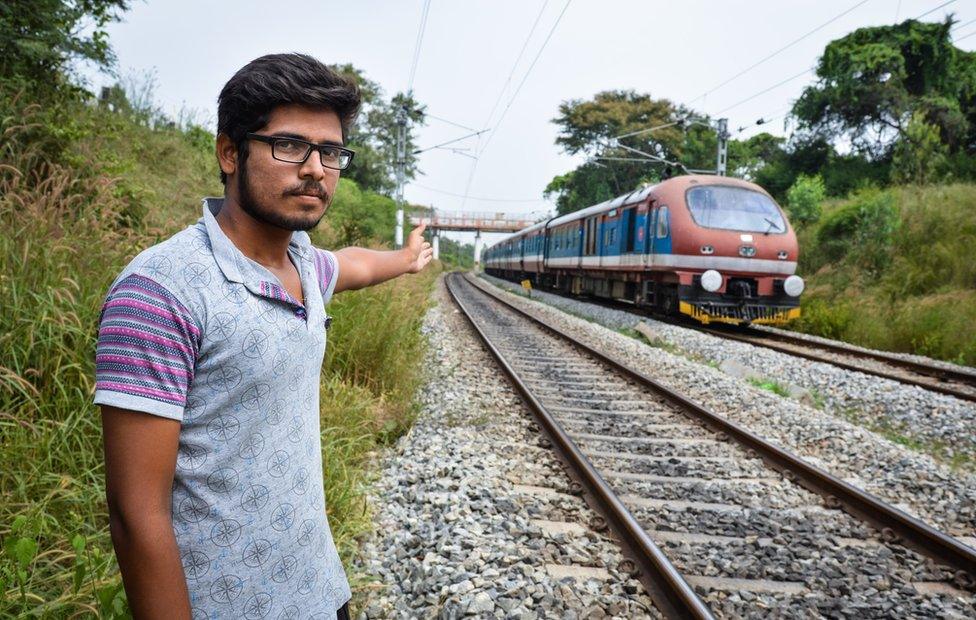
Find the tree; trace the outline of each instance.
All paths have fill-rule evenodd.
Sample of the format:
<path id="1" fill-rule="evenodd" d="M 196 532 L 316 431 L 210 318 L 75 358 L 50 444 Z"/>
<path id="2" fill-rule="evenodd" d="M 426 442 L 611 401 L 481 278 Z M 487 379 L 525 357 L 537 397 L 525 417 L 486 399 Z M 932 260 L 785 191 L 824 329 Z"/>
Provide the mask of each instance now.
<path id="1" fill-rule="evenodd" d="M 807 224 L 817 221 L 821 214 L 821 204 L 827 195 L 823 180 L 819 175 L 813 176 L 800 175 L 788 191 L 788 210 L 791 220 L 795 224 Z"/>
<path id="2" fill-rule="evenodd" d="M 888 159 L 896 142 L 900 140 L 916 112 L 922 113 L 926 122 L 937 127 L 944 142 L 952 149 L 965 148 L 972 152 L 976 141 L 976 70 L 973 66 L 976 55 L 955 48 L 951 43 L 950 30 L 954 22 L 951 17 L 943 23 L 927 23 L 911 20 L 892 26 L 861 28 L 827 45 L 817 65 L 817 82 L 805 89 L 792 108 L 801 130 L 822 137 L 831 143 L 844 139 L 872 159 Z"/>
<path id="3" fill-rule="evenodd" d="M 129 0 L 4 0 L 0 8 L 0 82 L 15 87 L 27 86 L 39 90 L 60 90 L 76 92 L 80 90 L 69 81 L 73 73 L 71 63 L 78 60 L 93 62 L 102 68 L 112 68 L 115 58 L 108 41 L 105 26 L 120 18 L 121 13 L 128 9 Z"/>
<path id="4" fill-rule="evenodd" d="M 397 119 L 400 108 L 405 108 L 409 119 L 406 144 L 405 171 L 407 180 L 414 178 L 417 172 L 417 156 L 413 152 L 416 148 L 412 127 L 425 122 L 425 108 L 414 99 L 402 93 L 397 93 L 389 100 L 385 100 L 382 88 L 375 82 L 366 78 L 363 72 L 350 64 L 332 66 L 333 69 L 353 79 L 361 89 L 362 105 L 359 116 L 351 127 L 347 139 L 350 147 L 356 151 L 353 165 L 342 175 L 355 181 L 363 189 L 392 195 L 396 185 L 395 174 Z"/>
<path id="5" fill-rule="evenodd" d="M 941 140 L 939 128 L 931 123 L 926 122 L 926 116 L 920 111 L 915 111 L 901 138 L 895 145 L 892 160 L 892 180 L 897 183 L 910 183 L 925 184 L 937 179 L 938 174 L 945 168 L 948 147 Z"/>
<path id="6" fill-rule="evenodd" d="M 716 139 L 713 131 L 707 127 L 708 119 L 694 115 L 691 111 L 666 99 L 654 99 L 650 95 L 628 90 L 598 92 L 592 100 L 569 100 L 559 106 L 559 116 L 552 121 L 561 128 L 556 142 L 566 153 L 587 155 L 591 159 L 576 169 L 553 179 L 546 189 L 546 196 L 555 197 L 558 213 L 568 213 L 635 189 L 646 183 L 660 180 L 668 169 L 674 174 L 680 173 L 684 167 L 711 169 L 714 165 Z"/>

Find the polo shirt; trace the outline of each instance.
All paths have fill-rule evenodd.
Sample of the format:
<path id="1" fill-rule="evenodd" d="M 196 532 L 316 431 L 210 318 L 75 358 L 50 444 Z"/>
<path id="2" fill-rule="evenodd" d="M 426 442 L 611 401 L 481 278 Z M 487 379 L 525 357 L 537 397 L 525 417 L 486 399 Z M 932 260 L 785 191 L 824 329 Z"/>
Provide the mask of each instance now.
<path id="1" fill-rule="evenodd" d="M 333 253 L 312 246 L 307 232 L 294 231 L 287 252 L 300 275 L 305 304 L 293 298 L 272 272 L 243 254 L 224 233 L 215 219 L 224 199 L 205 198 L 202 217 L 195 224 L 137 255 L 113 282 L 102 306 L 97 345 L 94 403 L 125 408 L 180 421 L 179 445 L 172 492 L 172 521 L 195 619 L 336 618 L 336 612 L 352 595 L 331 534 L 325 508 L 320 430 L 319 387 L 328 323 L 325 307 L 334 291 L 339 266 Z"/>

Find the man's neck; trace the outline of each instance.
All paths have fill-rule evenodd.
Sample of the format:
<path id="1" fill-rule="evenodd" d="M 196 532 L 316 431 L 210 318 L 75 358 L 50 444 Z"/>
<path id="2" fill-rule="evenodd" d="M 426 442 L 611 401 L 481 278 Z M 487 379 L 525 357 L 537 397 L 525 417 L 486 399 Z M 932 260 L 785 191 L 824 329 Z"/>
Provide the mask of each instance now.
<path id="1" fill-rule="evenodd" d="M 284 269 L 289 263 L 287 249 L 293 233 L 256 220 L 244 211 L 234 198 L 227 196 L 215 218 L 221 229 L 238 249 L 247 257 L 270 269 Z"/>

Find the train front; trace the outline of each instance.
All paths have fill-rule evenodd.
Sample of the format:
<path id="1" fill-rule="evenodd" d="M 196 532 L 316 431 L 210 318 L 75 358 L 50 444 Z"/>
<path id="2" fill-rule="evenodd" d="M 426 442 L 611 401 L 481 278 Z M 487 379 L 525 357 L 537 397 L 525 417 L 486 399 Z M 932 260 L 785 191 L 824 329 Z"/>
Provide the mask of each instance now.
<path id="1" fill-rule="evenodd" d="M 719 322 L 738 324 L 782 324 L 800 315 L 799 297 L 804 288 L 804 280 L 795 274 L 798 257 L 798 246 L 796 236 L 784 212 L 768 193 L 755 184 L 727 177 L 689 176 L 674 179 L 662 188 L 660 199 L 672 205 L 672 252 L 677 260 L 679 311 L 704 323 Z"/>

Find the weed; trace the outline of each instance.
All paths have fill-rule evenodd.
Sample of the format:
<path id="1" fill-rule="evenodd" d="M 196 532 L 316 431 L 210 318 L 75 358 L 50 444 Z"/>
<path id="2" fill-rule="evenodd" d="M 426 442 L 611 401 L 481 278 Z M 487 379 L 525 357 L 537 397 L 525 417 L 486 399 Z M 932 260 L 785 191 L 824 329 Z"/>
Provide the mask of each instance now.
<path id="1" fill-rule="evenodd" d="M 754 378 L 749 378 L 748 382 L 753 385 L 760 388 L 774 393 L 785 398 L 789 396 L 789 390 L 781 384 L 773 380 Z"/>

